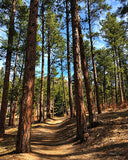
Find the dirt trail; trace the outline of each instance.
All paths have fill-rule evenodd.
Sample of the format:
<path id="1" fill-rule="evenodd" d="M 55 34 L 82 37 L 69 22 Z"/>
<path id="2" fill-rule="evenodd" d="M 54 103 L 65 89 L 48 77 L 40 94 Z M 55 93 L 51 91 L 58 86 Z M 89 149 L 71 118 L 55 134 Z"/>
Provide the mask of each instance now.
<path id="1" fill-rule="evenodd" d="M 17 128 L 11 129 L 6 129 L 6 134 L 3 139 L 0 139 L 0 160 L 39 160 L 95 160 L 93 159 L 100 160 L 123 160 L 128 159 L 128 109 L 123 109 L 121 110 L 117 110 L 114 112 L 110 110 L 104 111 L 101 115 L 97 116 L 100 122 L 100 125 L 96 127 L 89 130 L 89 138 L 86 143 L 81 144 L 77 141 L 75 141 L 76 129 L 76 124 L 75 119 L 71 119 L 63 117 L 55 117 L 55 119 L 50 119 L 43 123 L 36 123 L 32 125 L 32 137 L 31 141 L 32 153 L 11 154 L 15 149 L 15 145 Z"/>
<path id="2" fill-rule="evenodd" d="M 30 153 L 13 154 L 7 154 L 6 156 L 6 149 L 5 151 L 5 155 L 1 156 L 3 155 L 1 153 L 0 159 L 2 160 L 6 159 L 25 160 L 36 160 L 40 159 L 47 160 L 51 159 L 52 160 L 69 159 L 65 157 L 68 157 L 73 151 L 73 142 L 75 137 L 74 130 L 77 130 L 74 128 L 75 124 L 75 119 L 69 122 L 69 119 L 67 119 L 64 117 L 58 117 L 60 118 L 55 117 L 55 119 L 50 119 L 48 120 L 44 123 L 33 124 L 32 127 L 32 137 L 31 142 L 32 152 Z M 12 130 L 6 132 L 9 133 L 10 131 L 12 136 L 13 134 L 15 137 L 15 128 L 12 132 Z M 3 138 L 7 139 L 10 135 L 10 134 L 7 134 L 6 137 Z M 10 148 L 10 153 L 11 153 L 11 149 Z M 7 142 L 6 145 L 8 145 Z"/>
<path id="3" fill-rule="evenodd" d="M 69 124 L 67 127 L 66 124 L 66 119 L 64 118 L 56 118 L 53 120 L 49 120 L 44 124 L 35 125 L 35 128 L 33 125 L 33 134 L 31 143 L 32 145 L 32 150 L 33 154 L 36 154 L 40 159 L 42 156 L 42 159 L 63 159 L 64 156 L 70 154 L 72 151 L 72 142 L 73 137 L 66 136 L 67 133 L 65 132 L 70 132 L 65 128 L 69 128 Z M 71 124 L 72 126 L 72 123 Z M 41 129 L 38 129 L 39 128 Z"/>

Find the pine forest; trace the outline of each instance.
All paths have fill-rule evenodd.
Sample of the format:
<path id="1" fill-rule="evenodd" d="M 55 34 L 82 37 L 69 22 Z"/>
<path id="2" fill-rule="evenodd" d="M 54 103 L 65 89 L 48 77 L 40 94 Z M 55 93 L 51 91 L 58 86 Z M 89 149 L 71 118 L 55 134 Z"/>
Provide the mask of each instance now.
<path id="1" fill-rule="evenodd" d="M 0 160 L 10 160 L 14 159 L 19 160 L 81 160 L 123 160 L 128 159 L 128 4 L 127 0 L 31 0 L 1 0 L 0 3 Z"/>

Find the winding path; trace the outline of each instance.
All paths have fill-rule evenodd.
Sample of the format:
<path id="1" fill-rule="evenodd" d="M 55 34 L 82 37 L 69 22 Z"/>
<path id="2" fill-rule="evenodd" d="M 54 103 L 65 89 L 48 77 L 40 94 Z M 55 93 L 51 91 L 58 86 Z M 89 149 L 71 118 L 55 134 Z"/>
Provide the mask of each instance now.
<path id="1" fill-rule="evenodd" d="M 0 149 L 4 149 L 6 151 L 2 154 L 0 154 L 0 160 L 96 160 L 123 160 L 128 159 L 128 152 L 127 154 L 128 148 L 128 109 L 121 109 L 123 110 L 118 110 L 114 112 L 108 110 L 98 116 L 102 123 L 96 128 L 89 129 L 89 137 L 87 142 L 79 145 L 79 141 L 75 141 L 76 133 L 76 119 L 69 119 L 65 117 L 55 117 L 55 119 L 50 119 L 43 123 L 36 123 L 32 125 L 32 137 L 31 142 L 32 152 L 28 153 L 12 154 L 12 153 L 15 149 L 15 144 L 16 138 L 17 128 L 9 129 L 6 130 L 6 134 L 4 139 L 0 141 L 3 144 Z"/>

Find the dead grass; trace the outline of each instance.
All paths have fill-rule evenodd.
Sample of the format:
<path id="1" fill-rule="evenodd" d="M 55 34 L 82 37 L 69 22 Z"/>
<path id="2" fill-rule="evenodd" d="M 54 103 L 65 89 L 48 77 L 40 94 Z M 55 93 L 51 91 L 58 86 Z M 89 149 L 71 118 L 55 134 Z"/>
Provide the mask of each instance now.
<path id="1" fill-rule="evenodd" d="M 89 134 L 88 140 L 82 144 L 75 140 L 76 130 L 76 123 L 75 119 L 71 119 L 63 117 L 47 120 L 45 123 L 39 123 L 33 124 L 32 131 L 32 141 L 31 139 L 32 152 L 25 154 L 14 154 L 13 152 L 15 149 L 16 135 L 17 129 L 16 127 L 12 129 L 8 128 L 6 130 L 6 135 L 0 139 L 0 159 L 3 160 L 9 159 L 22 160 L 95 160 L 93 159 L 100 160 L 123 160 L 128 159 L 128 113 L 127 104 L 116 108 L 110 107 L 109 109 L 103 111 L 98 117 L 99 125 L 96 127 L 88 130 Z"/>

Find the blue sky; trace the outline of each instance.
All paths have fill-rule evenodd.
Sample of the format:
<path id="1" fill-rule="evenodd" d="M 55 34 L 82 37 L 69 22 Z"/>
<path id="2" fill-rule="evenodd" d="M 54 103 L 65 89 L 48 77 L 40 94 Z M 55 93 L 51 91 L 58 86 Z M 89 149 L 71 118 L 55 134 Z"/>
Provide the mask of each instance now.
<path id="1" fill-rule="evenodd" d="M 120 4 L 118 0 L 106 0 L 106 1 L 109 5 L 113 5 L 112 6 L 111 12 L 115 12 L 120 5 Z M 102 38 L 100 37 L 99 39 L 95 40 L 94 46 L 97 48 L 101 48 L 105 46 L 105 44 Z M 3 28 L 0 28 L 0 47 L 1 45 L 1 37 L 5 38 L 6 36 L 5 32 L 2 31 L 7 29 L 5 27 L 1 27 Z M 47 57 L 45 57 L 45 66 L 44 71 L 45 69 L 45 76 L 47 72 Z M 95 30 L 98 31 L 99 31 L 100 27 L 100 26 L 98 23 L 95 27 Z M 3 65 L 3 61 L 0 60 L 0 69 Z M 40 71 L 41 69 L 41 65 L 37 67 L 36 70 Z M 105 18 L 105 14 L 101 16 L 101 18 Z M 65 72 L 65 76 L 67 76 L 67 72 Z M 28 2 L 30 1 L 28 0 L 27 0 Z"/>

